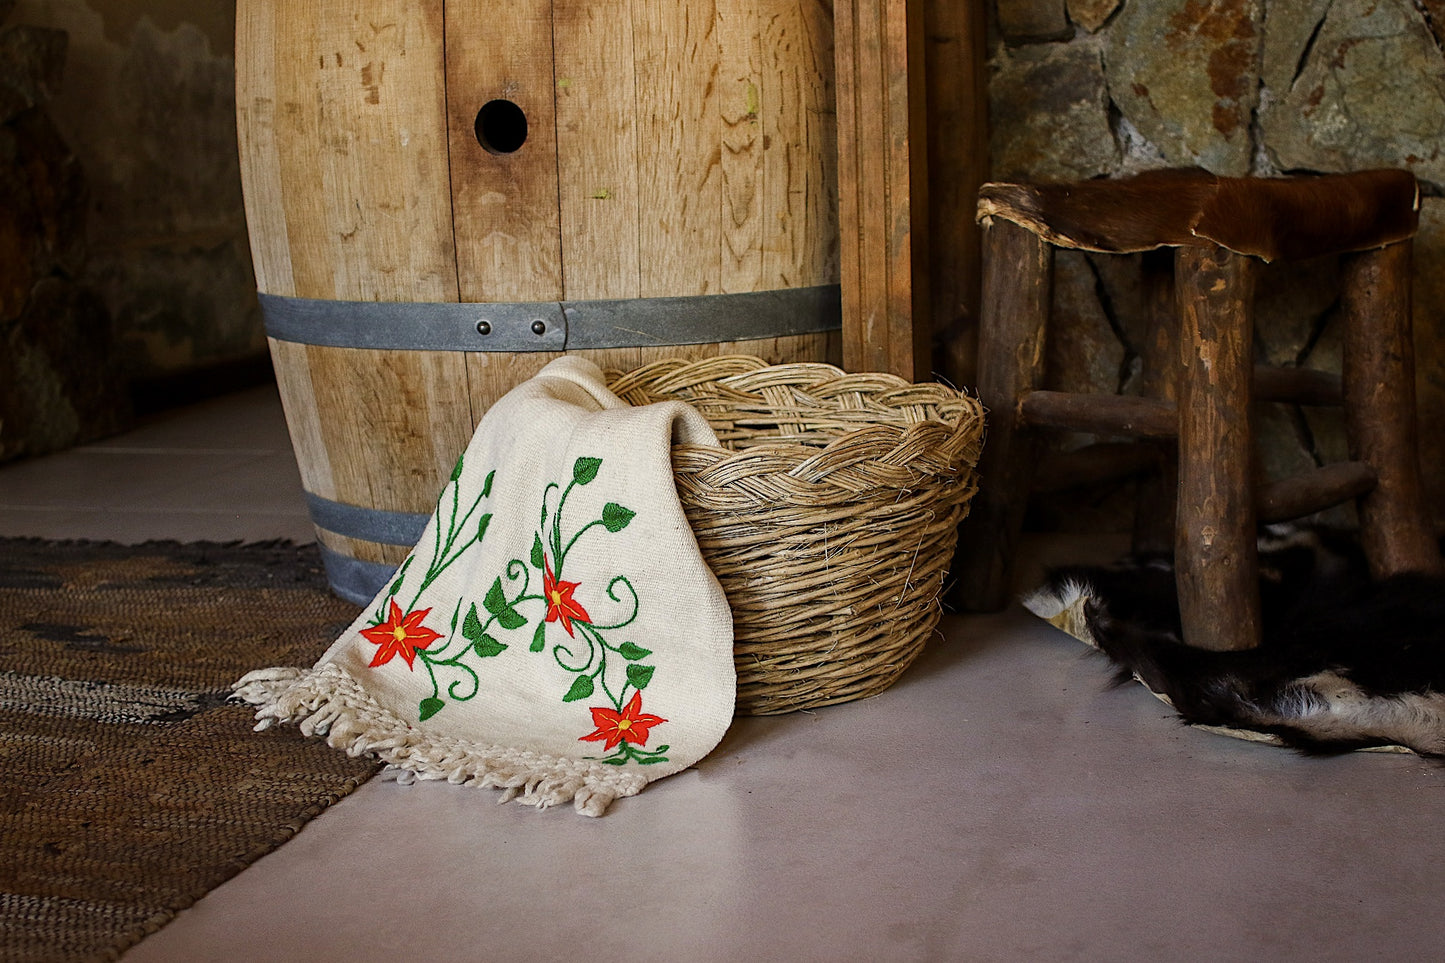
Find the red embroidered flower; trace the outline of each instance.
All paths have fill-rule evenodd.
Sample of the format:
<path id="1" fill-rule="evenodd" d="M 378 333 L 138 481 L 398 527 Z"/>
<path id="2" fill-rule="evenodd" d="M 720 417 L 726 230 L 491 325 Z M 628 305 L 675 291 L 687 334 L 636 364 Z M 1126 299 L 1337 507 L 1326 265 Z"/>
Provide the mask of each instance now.
<path id="1" fill-rule="evenodd" d="M 400 653 L 410 670 L 413 666 L 416 650 L 426 648 L 441 635 L 421 624 L 432 609 L 417 610 L 403 615 L 396 601 L 391 599 L 388 621 L 362 630 L 361 634 L 369 641 L 380 647 L 368 666 L 377 667 L 386 664 Z"/>
<path id="2" fill-rule="evenodd" d="M 581 583 L 561 581 L 554 577 L 549 561 L 544 557 L 544 596 L 548 606 L 545 621 L 550 623 L 560 620 L 569 637 L 573 635 L 572 621 L 590 623 L 590 617 L 582 605 L 573 598 L 573 593 Z"/>
<path id="3" fill-rule="evenodd" d="M 621 713 L 608 708 L 594 707 L 590 709 L 596 729 L 590 734 L 579 738 L 579 741 L 605 741 L 604 750 L 613 750 L 621 741 L 645 747 L 652 727 L 668 721 L 656 715 L 641 713 L 641 691 L 635 693 Z"/>

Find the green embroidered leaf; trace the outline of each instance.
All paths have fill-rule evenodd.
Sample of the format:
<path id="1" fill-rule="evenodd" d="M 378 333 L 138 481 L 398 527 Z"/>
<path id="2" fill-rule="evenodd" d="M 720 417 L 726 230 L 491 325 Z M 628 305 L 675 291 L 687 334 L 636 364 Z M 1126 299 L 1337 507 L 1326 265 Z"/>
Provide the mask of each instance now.
<path id="1" fill-rule="evenodd" d="M 495 469 L 487 475 L 483 485 L 482 492 L 482 497 L 489 497 L 490 495 L 495 474 Z"/>
<path id="2" fill-rule="evenodd" d="M 393 596 L 397 595 L 400 591 L 407 569 L 415 556 L 409 556 L 403 564 L 397 574 L 397 577 L 388 590 L 388 595 Z"/>
<path id="3" fill-rule="evenodd" d="M 533 567 L 539 569 L 543 569 L 544 565 L 544 549 L 539 535 L 534 534 L 534 542 L 531 552 L 531 562 Z"/>
<path id="4" fill-rule="evenodd" d="M 639 765 L 650 765 L 668 761 L 665 756 L 652 756 L 635 759 Z"/>
<path id="5" fill-rule="evenodd" d="M 626 667 L 626 675 L 629 682 L 639 691 L 647 687 L 656 667 L 649 665 L 631 664 Z"/>
<path id="6" fill-rule="evenodd" d="M 574 482 L 579 485 L 586 485 L 596 478 L 602 462 L 601 458 L 581 457 L 574 464 Z"/>
<path id="7" fill-rule="evenodd" d="M 464 453 L 458 459 L 450 476 L 450 481 L 455 482 L 458 480 L 463 471 Z"/>
<path id="8" fill-rule="evenodd" d="M 479 640 L 474 643 L 473 648 L 477 655 L 483 658 L 497 656 L 509 646 L 497 641 L 489 635 L 484 633 Z"/>
<path id="9" fill-rule="evenodd" d="M 481 516 L 478 526 L 477 541 L 479 542 L 484 538 L 493 516 L 490 512 Z"/>
<path id="10" fill-rule="evenodd" d="M 472 603 L 463 623 L 462 630 L 463 637 L 475 643 L 483 637 L 483 627 L 478 616 L 476 604 Z"/>
<path id="11" fill-rule="evenodd" d="M 590 697 L 595 689 L 591 676 L 578 676 L 563 698 L 563 702 L 572 702 Z"/>
<path id="12" fill-rule="evenodd" d="M 500 578 L 498 577 L 486 594 L 483 603 L 489 613 L 496 615 L 508 607 Z"/>
<path id="13" fill-rule="evenodd" d="M 605 758 L 598 761 L 604 764 L 608 764 L 616 766 L 624 766 L 627 760 L 624 758 Z"/>
<path id="14" fill-rule="evenodd" d="M 450 622 L 450 631 L 455 632 L 460 612 L 461 600 L 459 599 Z"/>
<path id="15" fill-rule="evenodd" d="M 443 700 L 433 697 L 428 697 L 420 702 L 419 707 L 419 720 L 424 721 L 430 718 L 446 706 Z"/>
<path id="16" fill-rule="evenodd" d="M 654 752 L 658 753 L 662 753 L 666 752 L 670 749 L 670 745 L 664 744 L 657 747 Z"/>
<path id="17" fill-rule="evenodd" d="M 530 648 L 530 652 L 541 652 L 545 647 L 545 622 L 538 622 Z"/>
<path id="18" fill-rule="evenodd" d="M 603 523 L 609 532 L 615 533 L 620 531 L 627 526 L 634 517 L 636 513 L 616 503 L 609 503 L 604 506 L 602 518 Z"/>
<path id="19" fill-rule="evenodd" d="M 505 629 L 511 630 L 520 628 L 526 624 L 526 618 L 510 606 L 505 608 L 497 614 L 499 624 Z"/>
<path id="20" fill-rule="evenodd" d="M 631 642 L 624 642 L 618 649 L 619 653 L 627 660 L 632 661 L 643 658 L 651 654 L 651 650 L 640 647 Z"/>

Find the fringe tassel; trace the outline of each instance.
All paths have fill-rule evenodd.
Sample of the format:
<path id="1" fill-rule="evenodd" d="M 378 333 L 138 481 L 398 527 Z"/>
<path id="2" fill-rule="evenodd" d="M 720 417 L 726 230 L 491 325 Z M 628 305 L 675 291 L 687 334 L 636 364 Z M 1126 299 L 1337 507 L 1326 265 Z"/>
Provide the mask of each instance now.
<path id="1" fill-rule="evenodd" d="M 233 685 L 234 696 L 257 707 L 255 730 L 262 731 L 277 723 L 296 723 L 301 734 L 325 738 L 328 744 L 353 756 L 369 754 L 385 762 L 402 785 L 421 780 L 445 780 L 452 784 L 502 789 L 501 802 L 516 800 L 542 809 L 572 801 L 579 814 L 600 817 L 614 799 L 637 794 L 649 781 L 641 774 L 585 761 L 561 758 L 532 751 L 472 742 L 415 729 L 373 700 L 345 669 L 330 663 L 317 669 L 273 668 L 250 672 Z"/>

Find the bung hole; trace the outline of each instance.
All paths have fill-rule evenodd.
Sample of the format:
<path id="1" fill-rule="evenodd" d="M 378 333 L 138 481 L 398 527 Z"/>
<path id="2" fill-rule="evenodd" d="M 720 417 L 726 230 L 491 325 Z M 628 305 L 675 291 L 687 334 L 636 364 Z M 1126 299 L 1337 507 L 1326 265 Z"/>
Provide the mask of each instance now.
<path id="1" fill-rule="evenodd" d="M 492 154 L 510 154 L 521 148 L 527 138 L 528 128 L 526 116 L 520 107 L 508 100 L 496 99 L 484 104 L 477 114 L 474 127 L 475 135 L 480 145 Z"/>

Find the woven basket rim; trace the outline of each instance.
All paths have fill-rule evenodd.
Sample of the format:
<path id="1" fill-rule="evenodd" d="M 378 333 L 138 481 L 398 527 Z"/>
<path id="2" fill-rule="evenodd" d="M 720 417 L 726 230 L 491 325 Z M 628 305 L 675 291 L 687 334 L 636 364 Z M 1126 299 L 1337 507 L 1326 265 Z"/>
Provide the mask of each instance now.
<path id="1" fill-rule="evenodd" d="M 881 372 L 850 373 L 828 363 L 804 362 L 773 365 L 756 356 L 738 354 L 691 361 L 675 358 L 652 362 L 626 372 L 607 371 L 608 383 L 621 393 L 633 387 L 648 388 L 676 399 L 688 388 L 714 383 L 737 391 L 760 380 L 774 384 L 801 384 L 825 389 L 830 396 L 848 393 L 868 394 L 882 410 L 828 409 L 819 410 L 857 410 L 860 416 L 871 413 L 879 419 L 832 437 L 826 445 L 811 445 L 785 439 L 758 441 L 741 450 L 719 445 L 673 444 L 674 455 L 726 458 L 770 456 L 810 462 L 826 460 L 885 433 L 903 438 L 911 431 L 923 431 L 930 425 L 943 429 L 947 441 L 933 441 L 935 447 L 955 447 L 950 472 L 972 467 L 978 453 L 967 459 L 967 449 L 983 438 L 984 410 L 980 402 L 964 390 L 934 382 L 914 383 L 894 374 Z M 888 420 L 882 416 L 926 404 L 951 410 L 952 419 Z M 762 420 L 765 412 L 781 410 L 759 397 L 755 420 Z M 715 377 L 698 376 L 715 370 L 723 373 Z M 914 398 L 911 405 L 902 403 L 905 396 Z M 669 391 L 669 382 L 680 386 Z"/>

